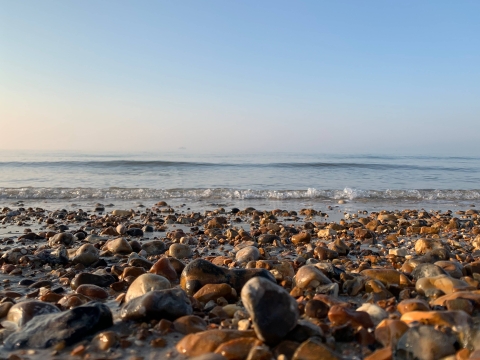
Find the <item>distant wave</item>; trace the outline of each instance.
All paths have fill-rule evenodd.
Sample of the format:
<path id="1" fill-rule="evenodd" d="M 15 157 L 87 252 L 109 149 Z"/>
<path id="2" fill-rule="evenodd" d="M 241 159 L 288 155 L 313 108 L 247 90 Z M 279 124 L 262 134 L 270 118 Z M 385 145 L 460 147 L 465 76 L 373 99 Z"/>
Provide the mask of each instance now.
<path id="1" fill-rule="evenodd" d="M 226 163 L 204 162 L 170 161 L 161 161 L 155 160 L 149 161 L 127 160 L 112 160 L 110 161 L 60 161 L 18 162 L 0 162 L 0 168 L 4 167 L 17 168 L 80 168 L 78 167 L 105 169 L 113 168 L 130 169 L 134 170 L 143 169 L 180 168 L 276 168 L 305 169 L 342 169 L 389 170 L 410 170 L 433 171 L 465 172 L 480 171 L 480 168 L 473 168 L 470 166 L 415 165 L 411 164 L 377 163 L 359 162 L 288 162 L 266 163 Z"/>
<path id="2" fill-rule="evenodd" d="M 35 199 L 82 200 L 91 200 L 110 199 L 133 200 L 161 199 L 182 198 L 195 200 L 206 199 L 257 199 L 280 200 L 310 199 L 327 200 L 337 200 L 341 199 L 354 200 L 385 200 L 408 201 L 437 200 L 453 201 L 472 200 L 480 200 L 480 190 L 441 190 L 427 189 L 405 190 L 366 190 L 346 188 L 342 190 L 320 190 L 312 188 L 304 190 L 258 190 L 223 188 L 199 189 L 165 189 L 131 188 L 58 188 L 23 187 L 25 188 L 0 188 L 0 199 L 14 199 L 18 200 Z"/>

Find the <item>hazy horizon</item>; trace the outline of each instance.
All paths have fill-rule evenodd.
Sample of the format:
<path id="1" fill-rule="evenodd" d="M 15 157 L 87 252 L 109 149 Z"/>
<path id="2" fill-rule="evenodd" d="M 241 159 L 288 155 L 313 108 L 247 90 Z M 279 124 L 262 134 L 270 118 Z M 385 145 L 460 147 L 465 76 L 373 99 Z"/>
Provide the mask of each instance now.
<path id="1" fill-rule="evenodd" d="M 392 3 L 379 1 L 353 2 L 310 1 L 295 3 L 285 1 L 241 2 L 210 1 L 78 2 L 44 1 L 0 1 L 0 150 L 126 152 L 173 152 L 212 153 L 329 153 L 446 154 L 475 156 L 480 151 L 480 96 L 479 3 L 438 1 Z"/>

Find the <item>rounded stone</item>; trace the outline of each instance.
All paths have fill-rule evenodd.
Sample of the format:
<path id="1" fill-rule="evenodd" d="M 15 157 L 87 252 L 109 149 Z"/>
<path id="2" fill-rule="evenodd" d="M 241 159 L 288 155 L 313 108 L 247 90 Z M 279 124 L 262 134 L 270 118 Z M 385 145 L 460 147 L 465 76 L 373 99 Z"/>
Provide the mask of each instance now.
<path id="1" fill-rule="evenodd" d="M 400 338 L 393 352 L 393 360 L 400 360 L 413 359 L 424 360 L 434 360 L 455 354 L 456 350 L 455 349 L 456 338 L 437 330 L 431 326 L 421 326 L 411 328 Z"/>
<path id="2" fill-rule="evenodd" d="M 301 289 L 304 289 L 308 287 L 313 287 L 313 288 L 317 287 L 321 285 L 330 284 L 331 280 L 320 270 L 316 266 L 312 265 L 303 265 L 297 272 L 294 278 L 296 286 Z"/>
<path id="3" fill-rule="evenodd" d="M 72 262 L 76 264 L 80 263 L 86 266 L 88 266 L 94 263 L 99 260 L 99 252 L 97 248 L 96 248 L 91 244 L 85 244 L 81 246 L 75 251 L 74 257 L 73 255 L 72 260 Z"/>
<path id="4" fill-rule="evenodd" d="M 254 246 L 248 246 L 243 248 L 236 253 L 236 260 L 240 263 L 245 263 L 251 261 L 255 261 L 259 259 L 260 257 L 260 253 L 259 249 Z"/>
<path id="5" fill-rule="evenodd" d="M 120 312 L 120 317 L 124 320 L 141 320 L 162 319 L 173 320 L 186 315 L 191 315 L 193 311 L 189 298 L 183 290 L 176 288 L 177 289 L 154 290 L 150 291 L 143 295 L 132 299 L 124 305 Z"/>
<path id="6" fill-rule="evenodd" d="M 142 250 L 145 250 L 148 256 L 159 255 L 163 254 L 166 250 L 166 248 L 164 242 L 159 240 L 152 240 L 154 241 L 149 241 L 142 244 Z"/>
<path id="7" fill-rule="evenodd" d="M 7 321 L 10 321 L 14 323 L 19 327 L 21 327 L 29 321 L 36 316 L 41 315 L 60 312 L 60 309 L 54 305 L 49 303 L 36 300 L 26 300 L 28 301 L 21 302 L 14 305 L 9 309 L 7 316 Z"/>
<path id="8" fill-rule="evenodd" d="M 297 302 L 285 289 L 266 279 L 257 277 L 251 279 L 246 283 L 241 292 L 241 299 L 252 320 L 253 326 L 258 338 L 263 341 L 269 343 L 275 343 L 281 340 L 288 332 L 294 328 L 299 317 Z"/>
<path id="9" fill-rule="evenodd" d="M 246 282 L 252 278 L 257 277 L 265 278 L 276 284 L 276 280 L 270 272 L 264 269 L 229 269 L 214 265 L 210 262 L 203 259 L 196 259 L 187 265 L 183 270 L 180 281 L 181 287 L 186 291 L 188 295 L 192 296 L 206 284 L 215 284 L 226 283 L 236 290 L 238 294 Z"/>
<path id="10" fill-rule="evenodd" d="M 137 277 L 129 287 L 126 294 L 125 299 L 127 303 L 133 299 L 141 296 L 152 290 L 162 290 L 171 288 L 171 284 L 166 278 L 162 276 L 149 273 L 145 273 Z"/>
<path id="11" fill-rule="evenodd" d="M 126 239 L 122 238 L 118 238 L 116 239 L 110 240 L 105 244 L 104 249 L 109 251 L 115 254 L 129 254 L 133 251 L 131 246 Z"/>
<path id="12" fill-rule="evenodd" d="M 149 271 L 149 272 L 154 274 L 163 276 L 172 282 L 178 280 L 178 276 L 177 273 L 171 263 L 169 259 L 165 257 L 164 257 L 160 259 L 154 264 L 153 264 Z"/>
<path id="13" fill-rule="evenodd" d="M 186 335 L 191 333 L 195 333 L 205 331 L 207 327 L 207 322 L 198 316 L 192 315 L 187 315 L 181 317 L 177 319 L 173 322 L 173 326 L 176 331 Z"/>
<path id="14" fill-rule="evenodd" d="M 187 245 L 175 243 L 176 244 L 172 244 L 169 248 L 169 255 L 175 258 L 180 259 L 192 257 L 193 255 L 192 249 Z"/>
<path id="15" fill-rule="evenodd" d="M 96 285 L 90 284 L 84 284 L 79 286 L 76 290 L 77 293 L 96 299 L 104 299 L 108 298 L 108 293 L 102 288 Z"/>

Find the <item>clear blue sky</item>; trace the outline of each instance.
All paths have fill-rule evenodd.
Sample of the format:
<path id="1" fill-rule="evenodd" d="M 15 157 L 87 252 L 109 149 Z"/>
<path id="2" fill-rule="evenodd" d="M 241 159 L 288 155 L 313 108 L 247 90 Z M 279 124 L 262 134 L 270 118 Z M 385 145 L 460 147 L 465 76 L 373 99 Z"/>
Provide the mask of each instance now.
<path id="1" fill-rule="evenodd" d="M 109 151 L 165 151 L 186 147 L 188 151 L 220 152 L 229 151 L 372 152 L 480 154 L 480 1 L 258 1 L 158 1 L 36 1 L 0 0 L 0 149 L 29 149 Z"/>

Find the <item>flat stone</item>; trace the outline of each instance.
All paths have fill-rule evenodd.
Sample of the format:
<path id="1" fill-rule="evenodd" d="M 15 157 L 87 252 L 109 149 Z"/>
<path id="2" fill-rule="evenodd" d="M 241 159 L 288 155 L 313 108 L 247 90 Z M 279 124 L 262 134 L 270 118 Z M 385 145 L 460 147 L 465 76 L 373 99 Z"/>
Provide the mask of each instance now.
<path id="1" fill-rule="evenodd" d="M 361 275 L 374 279 L 378 280 L 387 286 L 392 284 L 397 285 L 403 287 L 408 286 L 412 286 L 411 282 L 407 276 L 395 270 L 391 269 L 368 269 L 360 272 Z"/>
<path id="2" fill-rule="evenodd" d="M 206 321 L 199 317 L 194 315 L 187 315 L 181 317 L 177 319 L 173 322 L 173 326 L 176 331 L 186 335 L 188 334 L 200 332 L 206 330 L 207 326 Z"/>
<path id="3" fill-rule="evenodd" d="M 124 305 L 119 313 L 122 320 L 130 320 L 161 319 L 174 320 L 182 316 L 191 315 L 193 311 L 190 301 L 184 290 L 176 288 L 178 289 L 155 290 L 147 292 L 146 294 L 131 300 Z"/>
<path id="4" fill-rule="evenodd" d="M 176 348 L 179 353 L 189 357 L 212 353 L 222 344 L 232 340 L 245 337 L 248 338 L 254 338 L 256 334 L 252 331 L 244 331 L 220 329 L 215 329 L 188 335 L 184 337 L 177 343 Z"/>
<path id="5" fill-rule="evenodd" d="M 107 328 L 113 325 L 112 315 L 110 310 L 106 305 L 98 303 L 92 303 L 87 305 L 77 307 L 63 312 L 36 316 L 18 331 L 5 338 L 4 345 L 6 349 L 11 350 L 25 348 L 31 348 L 35 349 L 50 347 L 63 341 L 67 346 L 75 343 L 96 332 Z"/>
<path id="6" fill-rule="evenodd" d="M 226 284 L 207 284 L 194 294 L 193 297 L 202 303 L 206 303 L 210 301 L 215 301 L 219 298 L 222 297 L 226 299 L 231 298 L 236 298 L 236 292 L 230 285 Z"/>
<path id="7" fill-rule="evenodd" d="M 342 356 L 336 353 L 324 344 L 317 338 L 314 337 L 302 343 L 296 350 L 291 360 L 342 360 Z"/>
<path id="8" fill-rule="evenodd" d="M 87 296 L 94 299 L 104 299 L 108 298 L 108 293 L 103 288 L 96 285 L 90 284 L 84 284 L 79 286 L 76 290 L 77 293 Z"/>
<path id="9" fill-rule="evenodd" d="M 227 359 L 246 359 L 253 348 L 262 345 L 261 341 L 255 338 L 251 337 L 241 337 L 243 338 L 234 339 L 223 343 L 216 348 L 215 353 L 219 354 L 223 356 Z"/>
<path id="10" fill-rule="evenodd" d="M 107 287 L 117 281 L 112 275 L 98 275 L 84 272 L 75 276 L 71 281 L 70 285 L 73 290 L 76 290 L 78 286 L 85 284 L 91 284 L 96 285 L 102 287 Z"/>
<path id="11" fill-rule="evenodd" d="M 164 242 L 159 240 L 151 240 L 153 241 L 149 241 L 142 244 L 142 250 L 145 250 L 148 256 L 159 255 L 163 254 L 166 250 L 166 247 Z"/>
<path id="12" fill-rule="evenodd" d="M 461 311 L 414 311 L 403 314 L 400 320 L 408 324 L 415 322 L 419 322 L 426 325 L 430 325 L 434 326 L 437 325 L 450 327 L 462 328 L 466 328 L 471 326 L 472 322 L 472 318 L 465 312 L 460 310 Z"/>
<path id="13" fill-rule="evenodd" d="M 417 281 L 415 287 L 416 291 L 420 294 L 429 297 L 437 297 L 438 295 L 449 294 L 453 292 L 471 290 L 475 290 L 475 288 L 464 281 L 457 279 L 452 278 L 447 275 L 438 275 L 440 276 L 428 277 L 422 278 Z"/>
<path id="14" fill-rule="evenodd" d="M 320 270 L 316 266 L 312 265 L 303 265 L 297 272 L 294 278 L 295 286 L 301 289 L 304 289 L 308 287 L 317 287 L 321 285 L 330 284 L 331 280 Z"/>
<path id="15" fill-rule="evenodd" d="M 431 310 L 427 302 L 421 299 L 415 299 L 417 298 L 413 299 L 407 299 L 400 302 L 397 306 L 397 310 L 402 314 L 412 311 L 427 311 Z"/>

